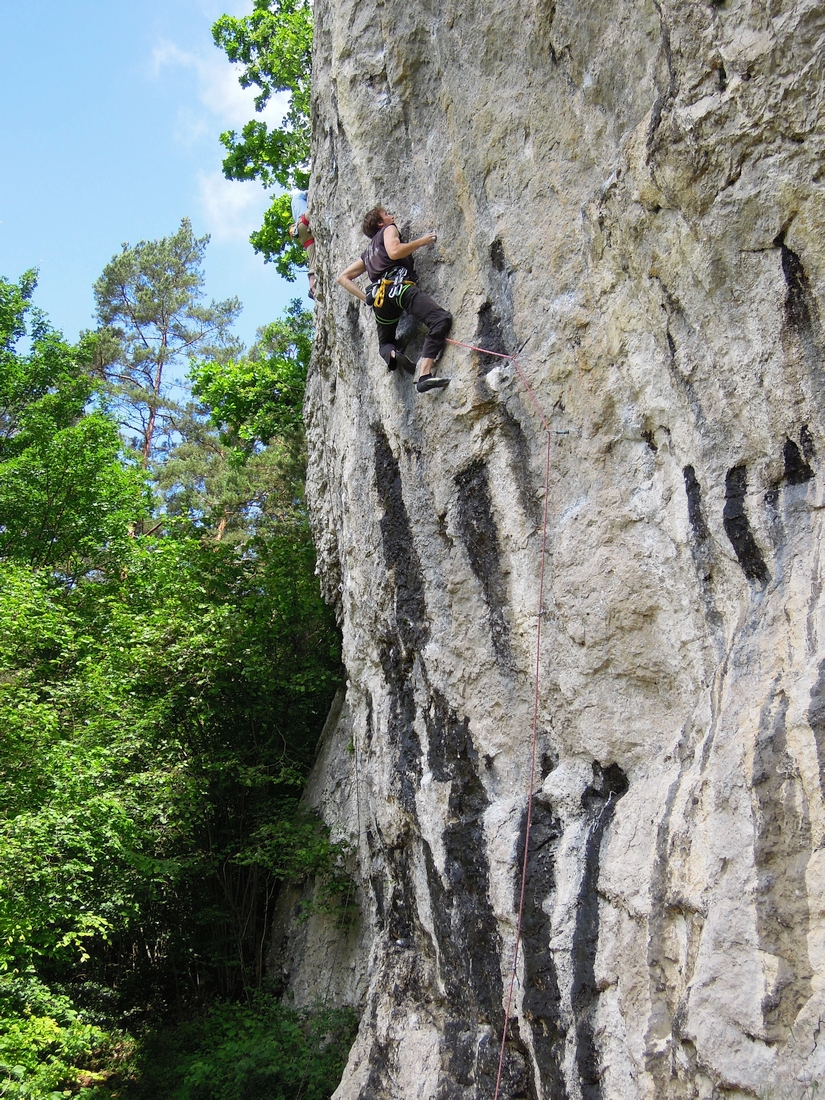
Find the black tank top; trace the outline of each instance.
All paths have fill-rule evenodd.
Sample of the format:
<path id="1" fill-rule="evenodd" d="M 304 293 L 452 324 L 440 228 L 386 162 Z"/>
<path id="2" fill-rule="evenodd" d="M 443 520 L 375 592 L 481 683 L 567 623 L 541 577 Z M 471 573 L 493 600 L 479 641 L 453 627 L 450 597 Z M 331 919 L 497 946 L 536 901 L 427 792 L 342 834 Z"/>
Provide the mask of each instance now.
<path id="1" fill-rule="evenodd" d="M 389 257 L 383 241 L 384 233 L 388 226 L 384 226 L 373 236 L 368 247 L 361 256 L 371 281 L 375 282 L 392 269 L 405 268 L 407 273 L 407 277 L 414 280 L 415 275 L 411 259 L 407 257 L 401 261 L 394 261 Z"/>

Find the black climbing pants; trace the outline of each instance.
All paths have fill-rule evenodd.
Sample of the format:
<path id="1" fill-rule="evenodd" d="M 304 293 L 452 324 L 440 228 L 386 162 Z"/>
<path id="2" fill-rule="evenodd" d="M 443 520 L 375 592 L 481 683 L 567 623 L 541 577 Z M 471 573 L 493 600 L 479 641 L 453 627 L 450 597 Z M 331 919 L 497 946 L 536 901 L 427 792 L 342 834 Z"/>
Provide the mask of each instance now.
<path id="1" fill-rule="evenodd" d="M 380 355 L 389 366 L 392 353 L 397 350 L 395 342 L 397 326 L 403 311 L 409 313 L 429 329 L 423 346 L 422 357 L 436 359 L 443 349 L 446 338 L 452 324 L 453 316 L 414 284 L 407 284 L 399 298 L 386 298 L 380 308 L 373 307 L 378 331 Z"/>

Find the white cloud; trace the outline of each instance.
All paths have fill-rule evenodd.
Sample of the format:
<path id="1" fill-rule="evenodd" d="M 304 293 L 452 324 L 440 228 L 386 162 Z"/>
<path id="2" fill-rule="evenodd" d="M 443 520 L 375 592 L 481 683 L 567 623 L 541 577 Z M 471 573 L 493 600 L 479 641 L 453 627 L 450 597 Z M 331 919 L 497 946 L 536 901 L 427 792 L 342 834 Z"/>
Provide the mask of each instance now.
<path id="1" fill-rule="evenodd" d="M 243 89 L 237 80 L 243 67 L 230 64 L 223 52 L 215 48 L 193 51 L 184 49 L 168 38 L 156 41 L 151 57 L 150 74 L 155 80 L 184 85 L 183 92 L 176 86 L 173 101 L 178 104 L 174 125 L 176 141 L 186 148 L 192 166 L 193 198 L 205 227 L 215 243 L 248 245 L 249 234 L 260 225 L 273 195 L 255 181 L 229 181 L 216 169 L 224 154 L 217 137 L 225 129 L 239 130 L 253 117 L 278 126 L 288 108 L 288 93 L 278 93 L 261 113 L 256 112 L 254 102 L 256 89 Z M 211 18 L 222 13 L 245 14 L 252 10 L 252 0 L 202 0 L 202 9 Z M 221 9 L 213 14 L 212 7 Z"/>
<path id="2" fill-rule="evenodd" d="M 198 175 L 198 200 L 202 216 L 208 232 L 216 243 L 229 243 L 246 242 L 251 232 L 260 226 L 264 213 L 272 198 L 258 183 L 226 180 L 220 172 L 206 173 L 201 171 Z"/>
<path id="3" fill-rule="evenodd" d="M 243 67 L 230 64 L 224 55 L 217 50 L 209 54 L 197 54 L 183 50 L 173 42 L 161 39 L 153 49 L 151 70 L 154 77 L 159 78 L 164 71 L 184 70 L 193 74 L 196 94 L 196 104 L 179 109 L 178 116 L 177 137 L 186 143 L 197 141 L 206 134 L 215 134 L 219 129 L 229 128 L 239 130 L 249 119 L 256 118 L 277 125 L 285 114 L 288 104 L 288 93 L 279 93 L 272 97 L 263 112 L 256 112 L 254 102 L 257 89 L 241 87 L 238 79 Z"/>

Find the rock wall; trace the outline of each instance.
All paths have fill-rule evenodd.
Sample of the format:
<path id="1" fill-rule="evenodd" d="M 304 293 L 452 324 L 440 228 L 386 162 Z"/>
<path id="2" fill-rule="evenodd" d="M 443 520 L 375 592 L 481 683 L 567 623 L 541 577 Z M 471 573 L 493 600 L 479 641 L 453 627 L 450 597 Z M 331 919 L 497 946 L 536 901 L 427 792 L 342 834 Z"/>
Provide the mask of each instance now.
<path id="1" fill-rule="evenodd" d="M 554 1099 L 808 1096 L 825 1078 L 825 851 L 825 603 L 821 555 L 825 442 L 823 104 L 824 11 L 814 0 L 693 0 L 563 0 L 317 1 L 312 214 L 321 261 L 316 348 L 307 397 L 310 499 L 324 589 L 340 610 L 348 678 L 346 699 L 313 780 L 313 797 L 336 832 L 353 843 L 362 923 L 346 936 L 317 916 L 290 940 L 284 962 L 299 1001 L 322 995 L 363 1004 L 361 1029 L 335 1100 L 477 1100 L 493 1096 L 514 942 L 530 758 L 547 431 L 512 364 L 450 345 L 438 370 L 453 380 L 442 394 L 417 395 L 406 376 L 385 371 L 369 313 L 335 284 L 335 276 L 361 252 L 360 216 L 380 200 L 413 236 L 435 228 L 439 243 L 416 254 L 421 284 L 454 313 L 454 338 L 515 354 L 550 426 L 546 576 L 538 673 L 538 771 L 526 889 L 523 943 L 500 1096 Z M 420 351 L 421 333 L 409 330 L 410 355 Z"/>

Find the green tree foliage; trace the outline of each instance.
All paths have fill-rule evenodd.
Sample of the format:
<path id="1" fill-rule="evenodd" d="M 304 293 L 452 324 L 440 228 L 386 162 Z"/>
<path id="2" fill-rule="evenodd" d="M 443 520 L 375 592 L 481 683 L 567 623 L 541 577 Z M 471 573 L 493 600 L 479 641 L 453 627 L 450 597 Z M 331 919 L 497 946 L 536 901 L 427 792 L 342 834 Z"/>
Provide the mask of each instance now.
<path id="1" fill-rule="evenodd" d="M 133 444 L 147 466 L 159 446 L 169 446 L 176 428 L 175 420 L 181 409 L 174 392 L 181 379 L 170 375 L 172 369 L 196 354 L 204 359 L 229 357 L 240 349 L 229 328 L 242 307 L 236 298 L 204 305 L 202 260 L 209 237 L 195 238 L 189 220 L 184 217 L 176 234 L 156 241 L 141 241 L 134 247 L 124 244 L 120 253 L 109 262 L 93 288 L 101 327 L 98 339 L 98 365 L 110 385 L 114 405 L 119 412 L 124 429 L 132 434 Z"/>
<path id="2" fill-rule="evenodd" d="M 0 278 L 0 558 L 58 570 L 71 577 L 117 559 L 123 553 L 129 527 L 144 511 L 141 475 L 119 460 L 120 444 L 116 423 L 100 411 L 86 411 L 94 391 L 90 370 L 95 348 L 94 338 L 87 338 L 71 348 L 30 303 L 36 280 L 30 272 L 16 284 Z M 29 352 L 20 352 L 19 344 L 28 339 Z"/>
<path id="3" fill-rule="evenodd" d="M 278 273 L 287 280 L 294 281 L 297 269 L 305 269 L 307 265 L 306 253 L 297 240 L 290 236 L 289 229 L 293 222 L 290 194 L 285 193 L 274 197 L 264 214 L 262 226 L 250 234 L 250 241 L 255 251 L 263 255 L 265 262 L 274 262 Z M 308 180 L 308 175 L 301 173 L 302 179 Z"/>
<path id="4" fill-rule="evenodd" d="M 155 474 L 154 483 L 163 496 L 165 512 L 172 518 L 184 518 L 193 524 L 202 536 L 244 544 L 254 535 L 264 539 L 269 531 L 277 531 L 284 523 L 303 516 L 303 483 L 305 467 L 304 437 L 293 440 L 272 440 L 267 447 L 247 451 L 200 415 L 200 407 L 190 405 L 181 424 L 182 440 Z"/>
<path id="5" fill-rule="evenodd" d="M 227 178 L 239 180 L 259 179 L 266 187 L 278 185 L 286 189 L 307 187 L 311 132 L 310 119 L 310 92 L 312 61 L 312 9 L 308 0 L 254 0 L 253 13 L 244 17 L 222 16 L 213 27 L 213 39 L 226 53 L 230 61 L 243 65 L 240 85 L 259 89 L 255 101 L 256 110 L 261 112 L 274 94 L 287 93 L 287 110 L 279 126 L 269 128 L 263 120 L 252 120 L 243 127 L 240 137 L 233 131 L 222 133 L 221 141 L 227 151 L 223 166 Z M 291 220 L 289 195 L 276 196 L 266 214 L 262 228 L 251 235 L 254 248 L 268 260 L 275 261 L 279 272 L 287 278 L 294 278 L 295 268 L 305 266 L 304 250 L 287 235 Z"/>
<path id="6" fill-rule="evenodd" d="M 0 1095 L 6 1100 L 64 1100 L 68 1094 L 91 1099 L 96 1093 L 83 1085 L 104 1079 L 106 1075 L 88 1071 L 99 1056 L 112 1042 L 103 1028 L 87 1022 L 65 995 L 53 992 L 35 978 L 18 979 L 1 976 L 0 981 Z"/>
<path id="7" fill-rule="evenodd" d="M 205 361 L 194 364 L 191 376 L 195 393 L 213 410 L 213 419 L 222 426 L 249 451 L 259 444 L 268 444 L 272 439 L 293 440 L 302 434 L 302 407 L 313 337 L 313 315 L 302 307 L 300 300 L 295 299 L 290 304 L 284 317 L 260 330 L 258 340 L 248 356 L 226 362 Z"/>
<path id="8" fill-rule="evenodd" d="M 47 575 L 19 565 L 0 566 L 0 722 L 4 730 L 0 766 L 4 782 L 0 815 L 0 992 L 34 976 L 50 990 L 69 990 L 77 1021 L 48 1009 L 35 1029 L 11 1037 L 24 1048 L 41 1033 L 53 1036 L 36 1057 L 37 1065 L 62 1065 L 80 1027 L 194 1007 L 219 994 L 232 997 L 261 985 L 273 906 L 279 883 L 334 872 L 338 856 L 314 821 L 298 813 L 298 801 L 320 728 L 339 678 L 338 639 L 316 589 L 312 549 L 303 524 L 244 548 L 208 543 L 187 533 L 136 539 L 122 578 L 57 589 Z"/>
<path id="9" fill-rule="evenodd" d="M 0 864 L 4 869 L 0 916 L 8 968 L 34 966 L 71 977 L 80 962 L 113 989 L 140 978 L 173 999 L 191 1000 L 208 987 L 228 993 L 259 982 L 272 900 L 279 880 L 301 873 L 301 850 L 311 865 L 324 855 L 315 847 L 314 828 L 296 817 L 297 800 L 338 675 L 338 642 L 312 576 L 312 549 L 304 531 L 296 528 L 246 554 L 186 536 L 136 541 L 126 577 L 107 586 L 89 584 L 67 594 L 50 590 L 48 579 L 17 567 L 3 569 L 0 718 L 9 735 L 3 744 L 4 771 L 16 780 L 3 797 L 4 825 L 0 838 Z"/>
<path id="10" fill-rule="evenodd" d="M 300 174 L 309 157 L 312 50 L 312 9 L 307 0 L 253 0 L 253 14 L 241 17 L 223 16 L 212 26 L 215 43 L 226 52 L 230 61 L 243 66 L 240 82 L 243 87 L 257 87 L 256 110 L 261 111 L 276 93 L 288 93 L 288 107 L 280 126 L 270 130 L 262 121 L 252 121 L 245 126 L 241 141 L 232 131 L 222 135 L 222 142 L 229 152 L 226 163 L 228 174 L 235 179 L 259 179 L 267 186 L 278 183 L 285 187 L 306 180 Z"/>
<path id="11" fill-rule="evenodd" d="M 188 406 L 186 417 L 178 421 L 182 439 L 155 474 L 156 484 L 163 494 L 168 514 L 186 517 L 208 535 L 242 541 L 252 534 L 262 535 L 271 528 L 276 532 L 284 522 L 303 521 L 303 485 L 305 458 L 302 405 L 312 343 L 312 315 L 294 299 L 283 318 L 259 330 L 258 340 L 248 354 L 225 362 L 213 360 L 194 361 L 189 375 L 201 404 Z"/>
<path id="12" fill-rule="evenodd" d="M 30 306 L 31 277 L 0 286 L 0 506 L 23 490 L 6 476 L 34 449 L 71 465 L 72 494 L 51 527 L 48 545 L 74 549 L 35 555 L 24 535 L 0 544 L 0 1000 L 0 1095 L 18 1100 L 163 1096 L 226 1100 L 242 1094 L 328 1097 L 339 1076 L 351 1026 L 287 1013 L 264 988 L 264 955 L 279 884 L 320 875 L 332 892 L 341 887 L 343 852 L 298 805 L 319 732 L 340 678 L 340 638 L 319 594 L 302 492 L 301 388 L 309 352 L 310 320 L 297 309 L 263 332 L 254 352 L 221 364 L 242 392 L 236 397 L 211 352 L 203 361 L 204 389 L 216 402 L 192 414 L 194 427 L 154 467 L 173 478 L 163 491 L 164 512 L 146 534 L 125 529 L 145 499 L 141 466 L 118 457 L 116 432 L 104 413 L 93 409 L 89 365 L 96 339 L 67 347 Z M 171 1019 L 188 1019 L 169 1088 L 152 1091 L 151 1028 L 169 1036 Z M 107 462 L 86 468 L 61 433 L 80 431 L 89 421 L 99 424 Z M 197 453 L 222 448 L 223 479 L 197 472 Z M 229 500 L 243 502 L 226 538 Z M 20 355 L 28 310 L 30 352 Z M 146 301 L 160 301 L 158 287 L 145 286 Z M 32 498 L 31 515 L 45 514 L 46 504 Z M 151 277 L 162 284 L 167 274 L 160 264 Z M 271 1024 L 282 1038 L 264 1040 Z M 2 534 L 14 530 L 9 509 Z M 65 560 L 82 562 L 69 576 Z"/>

